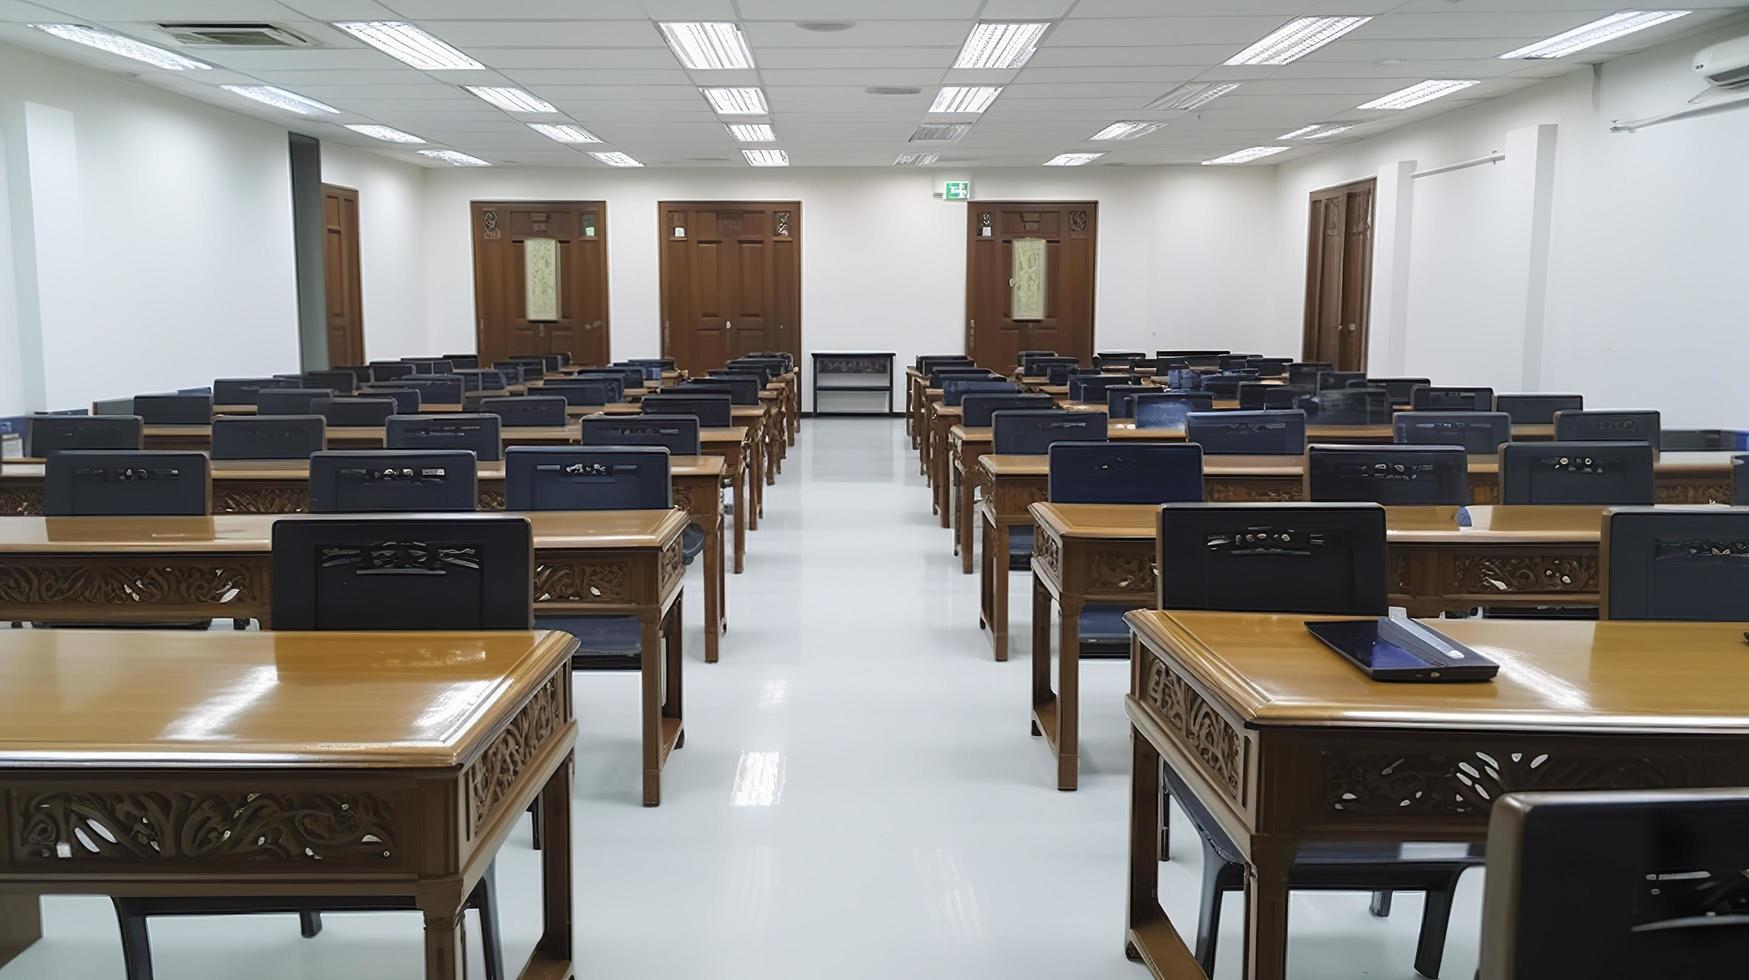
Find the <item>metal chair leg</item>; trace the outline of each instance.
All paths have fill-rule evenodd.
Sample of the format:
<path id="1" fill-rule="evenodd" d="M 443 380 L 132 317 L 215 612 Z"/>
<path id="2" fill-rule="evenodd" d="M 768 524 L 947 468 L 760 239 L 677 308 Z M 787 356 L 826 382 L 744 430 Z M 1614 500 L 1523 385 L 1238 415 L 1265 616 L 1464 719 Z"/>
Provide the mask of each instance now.
<path id="1" fill-rule="evenodd" d="M 1452 875 L 1444 887 L 1427 891 L 1415 958 L 1415 969 L 1418 974 L 1431 980 L 1437 980 L 1442 962 L 1454 897 L 1461 876 L 1460 872 Z"/>
<path id="2" fill-rule="evenodd" d="M 148 920 L 128 899 L 112 899 L 119 923 L 126 980 L 153 980 L 154 976 L 148 930 Z"/>

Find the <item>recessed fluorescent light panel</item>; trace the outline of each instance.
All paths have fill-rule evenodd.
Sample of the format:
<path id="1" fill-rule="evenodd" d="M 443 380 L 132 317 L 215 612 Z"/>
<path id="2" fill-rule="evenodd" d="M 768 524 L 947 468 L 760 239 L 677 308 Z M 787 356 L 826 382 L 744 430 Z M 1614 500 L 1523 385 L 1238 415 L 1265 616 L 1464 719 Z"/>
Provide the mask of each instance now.
<path id="1" fill-rule="evenodd" d="M 1324 16 L 1320 17 L 1303 17 L 1291 21 L 1226 61 L 1228 66 L 1261 65 L 1286 65 L 1337 39 L 1368 22 L 1372 18 L 1364 16 Z"/>
<path id="2" fill-rule="evenodd" d="M 614 167 L 643 167 L 642 163 L 626 154 L 618 151 L 609 152 L 593 152 L 589 154 L 601 163 Z"/>
<path id="3" fill-rule="evenodd" d="M 1029 60 L 1049 26 L 1047 22 L 1005 23 L 982 22 L 974 25 L 953 67 L 963 69 L 1018 69 Z"/>
<path id="4" fill-rule="evenodd" d="M 1238 88 L 1241 83 L 1231 82 L 1219 83 L 1189 83 L 1181 86 L 1144 107 L 1150 110 L 1190 111 L 1200 107 Z"/>
<path id="5" fill-rule="evenodd" d="M 1356 108 L 1367 110 L 1398 110 L 1410 108 L 1440 98 L 1477 84 L 1479 80 L 1427 80 L 1362 104 Z"/>
<path id="6" fill-rule="evenodd" d="M 775 132 L 770 124 L 728 124 L 726 127 L 736 141 L 745 143 L 772 142 L 776 140 Z"/>
<path id="7" fill-rule="evenodd" d="M 1166 122 L 1156 121 L 1120 121 L 1110 125 L 1089 137 L 1089 141 L 1131 140 L 1144 136 L 1166 126 Z"/>
<path id="8" fill-rule="evenodd" d="M 553 105 L 528 93 L 521 89 L 513 87 L 477 86 L 464 86 L 465 89 L 477 97 L 507 112 L 522 113 L 553 113 L 557 111 Z"/>
<path id="9" fill-rule="evenodd" d="M 894 165 L 901 166 L 927 166 L 935 164 L 939 158 L 939 153 L 901 153 L 894 161 Z"/>
<path id="10" fill-rule="evenodd" d="M 768 115 L 768 106 L 762 89 L 751 87 L 713 87 L 699 89 L 717 113 L 723 115 Z"/>
<path id="11" fill-rule="evenodd" d="M 299 114 L 307 115 L 318 112 L 336 114 L 338 110 L 323 103 L 274 86 L 256 86 L 222 85 L 222 89 L 252 100 Z"/>
<path id="12" fill-rule="evenodd" d="M 1596 45 L 1688 15 L 1691 11 L 1683 10 L 1645 11 L 1629 10 L 1616 13 L 1544 40 L 1500 55 L 1500 59 L 1549 59 L 1563 57 Z"/>
<path id="13" fill-rule="evenodd" d="M 929 111 L 930 113 L 949 114 L 979 114 L 985 111 L 1001 93 L 1002 88 L 993 86 L 945 86 L 940 89 Z"/>
<path id="14" fill-rule="evenodd" d="M 738 26 L 730 22 L 669 22 L 658 25 L 666 41 L 677 57 L 688 70 L 748 69 L 754 67 L 751 52 Z"/>
<path id="15" fill-rule="evenodd" d="M 907 142 L 956 142 L 964 137 L 971 128 L 970 124 L 934 124 L 926 123 L 917 127 Z"/>
<path id="16" fill-rule="evenodd" d="M 443 41 L 410 24 L 393 21 L 365 21 L 361 22 L 335 22 L 336 26 L 390 56 L 414 68 L 427 71 L 460 70 L 482 70 L 484 66 Z"/>
<path id="17" fill-rule="evenodd" d="M 207 70 L 212 66 L 113 32 L 80 24 L 29 24 L 31 28 L 61 39 L 71 41 L 167 70 Z"/>
<path id="18" fill-rule="evenodd" d="M 1336 124 L 1312 124 L 1282 135 L 1278 138 L 1284 140 L 1315 140 L 1327 138 L 1353 129 L 1354 125 Z"/>
<path id="19" fill-rule="evenodd" d="M 420 155 L 445 162 L 454 166 L 467 167 L 487 167 L 492 165 L 484 160 L 461 152 L 445 149 L 430 149 L 417 151 Z"/>
<path id="20" fill-rule="evenodd" d="M 1049 166 L 1080 166 L 1090 163 L 1105 154 L 1099 152 L 1078 152 L 1061 154 L 1047 161 L 1042 165 Z"/>
<path id="21" fill-rule="evenodd" d="M 789 161 L 786 151 L 774 149 L 744 149 L 742 153 L 750 165 L 757 167 L 784 167 L 789 165 Z"/>
<path id="22" fill-rule="evenodd" d="M 528 123 L 529 128 L 549 138 L 562 143 L 578 144 L 583 143 L 601 143 L 601 139 L 585 129 L 574 125 L 564 124 Z"/>
<path id="23" fill-rule="evenodd" d="M 384 141 L 402 143 L 425 143 L 424 139 L 387 126 L 375 124 L 348 124 L 344 127 L 365 136 Z"/>
<path id="24" fill-rule="evenodd" d="M 1227 165 L 1247 163 L 1286 151 L 1290 147 L 1280 146 L 1257 146 L 1231 153 L 1211 160 L 1203 161 L 1203 165 Z"/>

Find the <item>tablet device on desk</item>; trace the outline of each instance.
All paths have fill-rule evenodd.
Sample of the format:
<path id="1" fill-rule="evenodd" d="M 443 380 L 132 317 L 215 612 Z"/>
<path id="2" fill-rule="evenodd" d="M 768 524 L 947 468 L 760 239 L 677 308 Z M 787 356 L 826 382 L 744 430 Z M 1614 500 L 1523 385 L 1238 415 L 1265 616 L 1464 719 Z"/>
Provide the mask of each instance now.
<path id="1" fill-rule="evenodd" d="M 1472 650 L 1427 627 L 1409 620 L 1382 618 L 1373 620 L 1307 622 L 1308 631 L 1374 680 L 1396 682 L 1469 682 L 1490 680 L 1498 673 L 1498 665 Z"/>

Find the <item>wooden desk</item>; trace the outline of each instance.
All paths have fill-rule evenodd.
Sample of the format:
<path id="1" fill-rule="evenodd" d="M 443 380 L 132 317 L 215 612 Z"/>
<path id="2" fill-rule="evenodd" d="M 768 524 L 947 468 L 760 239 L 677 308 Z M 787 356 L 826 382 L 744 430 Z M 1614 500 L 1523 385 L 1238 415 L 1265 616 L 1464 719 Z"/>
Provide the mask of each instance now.
<path id="1" fill-rule="evenodd" d="M 767 459 L 769 447 L 766 436 L 768 409 L 756 406 L 733 406 L 731 413 L 735 431 L 745 433 L 737 450 L 733 476 L 738 482 L 736 489 L 738 501 L 744 494 L 754 508 L 743 518 L 737 515 L 737 527 L 757 530 L 759 517 L 763 515 L 763 489 L 768 469 Z M 625 402 L 603 406 L 573 406 L 567 409 L 572 419 L 593 415 L 628 416 L 643 414 L 640 407 Z M 711 443 L 710 435 L 714 430 L 705 427 L 700 431 L 704 442 Z M 738 558 L 736 572 L 742 572 L 742 565 Z M 744 479 L 741 475 L 742 465 L 748 469 Z"/>
<path id="2" fill-rule="evenodd" d="M 211 452 L 211 425 L 148 425 L 143 427 L 144 447 L 148 450 L 179 450 Z M 523 426 L 501 428 L 502 446 L 548 446 L 577 444 L 580 439 L 579 425 L 571 424 L 566 426 Z M 386 428 L 379 426 L 328 426 L 325 431 L 328 448 L 339 450 L 364 449 L 379 449 L 385 446 Z"/>
<path id="3" fill-rule="evenodd" d="M 905 371 L 905 408 L 906 428 L 913 449 L 920 449 L 920 435 L 922 431 L 922 420 L 923 393 L 927 386 L 927 377 L 919 372 L 915 367 L 907 367 Z"/>
<path id="4" fill-rule="evenodd" d="M 963 406 L 947 406 L 938 401 L 931 401 L 928 406 L 927 447 L 929 482 L 932 493 L 932 512 L 939 515 L 939 523 L 942 528 L 951 527 L 951 488 L 952 472 L 949 467 L 948 432 L 959 424 L 963 417 Z"/>
<path id="5" fill-rule="evenodd" d="M 358 897 L 403 902 L 423 913 L 427 980 L 462 978 L 464 901 L 537 796 L 542 818 L 542 933 L 520 977 L 559 980 L 572 977 L 571 785 L 576 734 L 570 680 L 571 637 L 562 633 L 205 633 L 177 631 L 0 630 L 0 787 L 10 828 L 0 858 L 0 965 L 41 937 L 36 895 Z"/>
<path id="6" fill-rule="evenodd" d="M 1749 672 L 1742 671 L 1744 624 L 1702 623 L 1441 620 L 1436 628 L 1502 664 L 1493 682 L 1469 684 L 1373 683 L 1304 632 L 1305 617 L 1138 610 L 1127 615 L 1133 631 L 1130 692 L 1125 701 L 1132 729 L 1132 797 L 1126 951 L 1159 978 L 1203 976 L 1158 902 L 1161 759 L 1182 778 L 1244 852 L 1247 864 L 1245 978 L 1280 980 L 1286 975 L 1288 870 L 1301 842 L 1484 841 L 1491 804 L 1503 793 L 1530 790 L 1679 789 L 1749 785 Z"/>
<path id="7" fill-rule="evenodd" d="M 417 414 L 448 414 L 461 413 L 464 407 L 462 403 L 423 403 Z M 215 417 L 223 415 L 257 415 L 257 406 L 246 404 L 235 405 L 215 405 L 212 410 Z M 358 395 L 340 397 L 371 397 L 371 393 L 365 392 Z"/>

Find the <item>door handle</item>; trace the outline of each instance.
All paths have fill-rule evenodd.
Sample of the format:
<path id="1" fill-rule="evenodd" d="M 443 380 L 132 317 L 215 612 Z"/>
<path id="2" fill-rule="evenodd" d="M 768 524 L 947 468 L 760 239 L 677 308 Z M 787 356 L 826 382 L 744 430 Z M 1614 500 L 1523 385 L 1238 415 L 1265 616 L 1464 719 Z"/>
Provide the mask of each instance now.
<path id="1" fill-rule="evenodd" d="M 725 330 L 732 330 L 733 326 L 731 321 L 725 320 Z"/>

